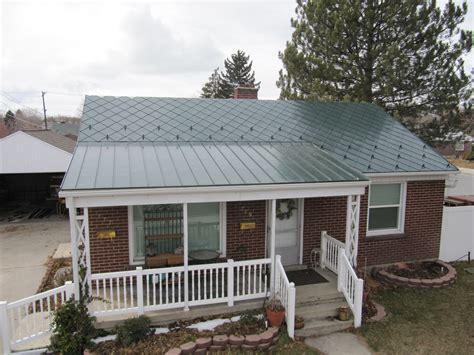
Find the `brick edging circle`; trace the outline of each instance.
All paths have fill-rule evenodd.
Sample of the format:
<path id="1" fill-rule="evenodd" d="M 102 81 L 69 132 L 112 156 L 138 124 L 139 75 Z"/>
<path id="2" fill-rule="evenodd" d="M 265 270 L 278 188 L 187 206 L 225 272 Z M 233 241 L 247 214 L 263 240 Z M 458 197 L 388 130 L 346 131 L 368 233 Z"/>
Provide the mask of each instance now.
<path id="1" fill-rule="evenodd" d="M 378 279 L 383 283 L 400 286 L 414 288 L 439 288 L 446 287 L 453 284 L 457 277 L 457 273 L 455 268 L 451 265 L 447 263 L 437 259 L 436 263 L 448 269 L 448 273 L 438 278 L 432 279 L 409 278 L 398 276 L 387 271 L 387 269 L 381 269 L 377 270 L 376 274 Z"/>
<path id="2" fill-rule="evenodd" d="M 272 327 L 267 330 L 259 334 L 253 334 L 244 336 L 232 335 L 215 335 L 211 338 L 200 337 L 195 341 L 188 342 L 177 347 L 171 349 L 166 352 L 165 355 L 198 354 L 205 354 L 209 351 L 213 352 L 229 350 L 230 349 L 234 350 L 241 349 L 245 351 L 263 351 L 268 350 L 276 344 L 279 338 L 279 327 Z"/>

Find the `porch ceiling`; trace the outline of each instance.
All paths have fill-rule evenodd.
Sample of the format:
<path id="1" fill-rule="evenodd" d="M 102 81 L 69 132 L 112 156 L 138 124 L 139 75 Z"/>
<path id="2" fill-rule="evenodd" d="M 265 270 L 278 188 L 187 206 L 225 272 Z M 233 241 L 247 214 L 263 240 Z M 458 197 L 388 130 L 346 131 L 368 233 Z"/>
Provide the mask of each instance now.
<path id="1" fill-rule="evenodd" d="M 136 143 L 115 142 L 99 143 L 88 142 L 78 145 L 62 187 L 63 191 L 76 190 L 193 187 L 291 184 L 341 182 L 357 182 L 368 181 L 367 177 L 310 143 L 150 143 L 146 142 Z"/>

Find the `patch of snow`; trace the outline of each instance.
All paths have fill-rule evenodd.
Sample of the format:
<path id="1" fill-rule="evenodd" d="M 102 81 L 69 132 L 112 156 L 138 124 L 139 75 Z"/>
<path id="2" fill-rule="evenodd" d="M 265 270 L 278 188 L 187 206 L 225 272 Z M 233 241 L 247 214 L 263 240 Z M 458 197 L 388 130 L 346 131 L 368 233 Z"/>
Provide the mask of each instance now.
<path id="1" fill-rule="evenodd" d="M 241 318 L 241 316 L 239 315 L 237 316 L 233 316 L 235 317 L 230 318 L 231 322 L 238 322 Z"/>
<path id="2" fill-rule="evenodd" d="M 169 332 L 169 329 L 167 328 L 155 328 L 155 332 L 154 333 L 155 335 L 160 334 L 165 334 Z"/>
<path id="3" fill-rule="evenodd" d="M 117 335 L 115 334 L 111 335 L 109 335 L 101 337 L 100 337 L 93 339 L 93 342 L 97 344 L 107 341 L 114 340 L 116 340 Z"/>
<path id="4" fill-rule="evenodd" d="M 187 327 L 187 328 L 191 329 L 195 329 L 199 331 L 204 331 L 206 330 L 211 331 L 215 329 L 217 327 L 226 323 L 230 323 L 232 321 L 229 319 L 212 319 L 214 320 L 210 320 L 194 324 Z"/>

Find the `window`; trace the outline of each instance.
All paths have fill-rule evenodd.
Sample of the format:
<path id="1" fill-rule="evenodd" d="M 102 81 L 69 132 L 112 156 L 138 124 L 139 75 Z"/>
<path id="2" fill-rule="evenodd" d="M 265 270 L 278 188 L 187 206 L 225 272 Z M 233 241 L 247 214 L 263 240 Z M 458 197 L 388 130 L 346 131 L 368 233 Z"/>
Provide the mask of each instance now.
<path id="1" fill-rule="evenodd" d="M 143 263 L 146 255 L 155 255 L 163 253 L 174 253 L 176 249 L 183 246 L 183 211 L 181 203 L 173 205 L 154 205 L 134 206 L 129 208 L 130 234 L 130 263 Z M 200 250 L 215 250 L 225 254 L 225 203 L 195 203 L 188 205 L 188 241 L 189 251 Z"/>
<path id="2" fill-rule="evenodd" d="M 369 199 L 368 224 L 368 230 L 367 235 L 378 235 L 398 233 L 403 233 L 404 207 L 404 202 L 405 184 L 399 183 L 392 183 L 390 184 L 373 184 L 370 186 Z"/>
<path id="3" fill-rule="evenodd" d="M 219 203 L 198 203 L 196 204 L 188 204 L 188 233 L 189 251 L 200 250 L 213 250 L 220 251 L 220 212 Z"/>

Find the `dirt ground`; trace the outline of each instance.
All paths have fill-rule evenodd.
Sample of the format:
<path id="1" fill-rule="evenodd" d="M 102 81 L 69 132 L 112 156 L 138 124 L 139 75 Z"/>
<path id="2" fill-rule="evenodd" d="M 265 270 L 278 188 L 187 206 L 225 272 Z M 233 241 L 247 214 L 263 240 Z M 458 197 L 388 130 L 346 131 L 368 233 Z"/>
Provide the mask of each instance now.
<path id="1" fill-rule="evenodd" d="M 67 217 L 53 215 L 48 218 L 44 218 L 40 220 L 29 220 L 24 222 L 8 223 L 0 223 L 0 300 L 9 301 L 17 300 L 35 294 L 43 276 L 46 270 L 45 264 L 48 256 L 53 254 L 54 251 L 60 243 L 69 242 L 70 236 L 69 221 Z"/>

